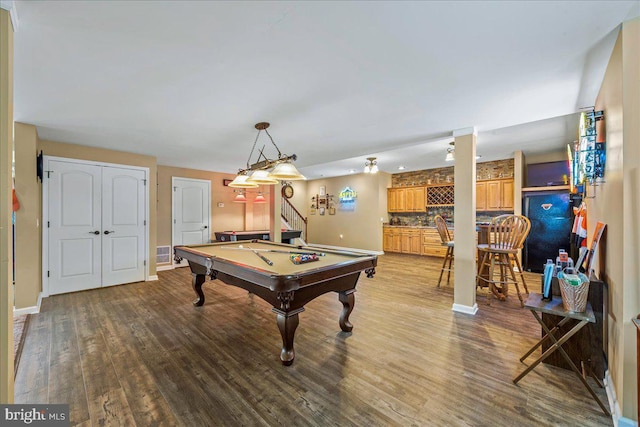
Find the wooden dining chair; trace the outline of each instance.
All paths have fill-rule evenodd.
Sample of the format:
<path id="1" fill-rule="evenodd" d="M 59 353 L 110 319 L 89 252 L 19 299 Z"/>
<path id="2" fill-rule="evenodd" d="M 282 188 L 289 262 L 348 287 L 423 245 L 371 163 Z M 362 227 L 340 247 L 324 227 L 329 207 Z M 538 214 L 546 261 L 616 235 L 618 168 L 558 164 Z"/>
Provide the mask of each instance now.
<path id="1" fill-rule="evenodd" d="M 482 258 L 478 270 L 479 272 L 488 269 L 488 275 L 477 275 L 477 285 L 481 287 L 487 287 L 487 304 L 490 304 L 491 294 L 495 295 L 500 299 L 506 298 L 509 284 L 514 284 L 522 307 L 525 307 L 513 266 L 514 262 L 519 271 L 525 293 L 529 293 L 526 282 L 518 256 L 518 252 L 522 247 L 531 227 L 529 219 L 520 215 L 503 215 L 493 219 L 489 229 L 489 243 L 477 245 Z M 500 270 L 496 279 L 496 268 Z"/>
<path id="2" fill-rule="evenodd" d="M 436 215 L 434 219 L 439 234 L 441 239 L 441 245 L 447 248 L 439 278 L 438 282 L 437 287 L 440 287 L 441 280 L 444 272 L 447 271 L 447 284 L 449 284 L 450 278 L 450 274 L 452 270 L 452 265 L 454 254 L 454 241 L 453 241 L 445 220 L 439 215 Z"/>

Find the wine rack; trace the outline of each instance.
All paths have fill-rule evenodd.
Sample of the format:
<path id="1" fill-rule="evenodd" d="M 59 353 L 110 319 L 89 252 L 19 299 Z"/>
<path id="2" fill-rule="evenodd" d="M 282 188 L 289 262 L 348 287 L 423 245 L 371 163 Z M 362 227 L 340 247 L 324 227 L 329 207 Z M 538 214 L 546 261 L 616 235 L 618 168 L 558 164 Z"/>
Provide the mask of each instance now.
<path id="1" fill-rule="evenodd" d="M 427 198 L 426 205 L 427 207 L 438 206 L 454 206 L 454 185 L 444 185 L 440 186 L 427 186 Z"/>

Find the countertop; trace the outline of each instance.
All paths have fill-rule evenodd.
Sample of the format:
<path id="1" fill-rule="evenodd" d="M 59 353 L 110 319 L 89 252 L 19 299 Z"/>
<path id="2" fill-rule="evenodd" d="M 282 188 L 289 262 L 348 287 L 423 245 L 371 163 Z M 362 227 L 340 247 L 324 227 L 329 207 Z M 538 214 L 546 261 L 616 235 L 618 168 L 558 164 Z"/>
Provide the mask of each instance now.
<path id="1" fill-rule="evenodd" d="M 393 228 L 410 229 L 436 229 L 436 226 L 421 226 L 399 225 L 388 225 L 390 224 L 384 222 L 383 227 Z M 488 222 L 477 222 L 475 227 L 487 227 L 491 224 Z M 455 228 L 453 223 L 447 223 L 447 228 L 451 229 Z"/>
<path id="2" fill-rule="evenodd" d="M 383 227 L 393 228 L 412 229 L 436 229 L 435 225 L 433 226 L 424 226 L 396 225 L 390 225 L 384 222 Z M 453 224 L 447 224 L 448 227 L 451 228 L 453 227 Z"/>

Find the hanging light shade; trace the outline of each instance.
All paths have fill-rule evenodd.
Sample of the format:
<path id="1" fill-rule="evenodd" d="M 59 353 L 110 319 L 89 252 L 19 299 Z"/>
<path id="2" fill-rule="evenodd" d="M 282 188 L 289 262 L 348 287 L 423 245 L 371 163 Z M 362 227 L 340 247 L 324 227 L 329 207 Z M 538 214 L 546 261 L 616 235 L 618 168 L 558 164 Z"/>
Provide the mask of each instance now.
<path id="1" fill-rule="evenodd" d="M 239 193 L 234 199 L 233 202 L 241 203 L 245 203 L 248 201 L 243 193 Z"/>
<path id="2" fill-rule="evenodd" d="M 271 136 L 268 130 L 270 124 L 267 122 L 260 122 L 254 126 L 258 131 L 246 164 L 246 168 L 239 171 L 239 175 L 245 175 L 249 172 L 254 172 L 249 178 L 234 184 L 233 182 L 228 186 L 234 186 L 242 188 L 248 188 L 245 184 L 249 183 L 265 185 L 271 185 L 275 184 L 280 180 L 285 180 L 290 181 L 307 179 L 291 163 L 297 159 L 296 154 L 288 155 L 282 153 Z M 262 131 L 266 134 L 277 153 L 277 157 L 268 158 L 265 152 L 265 147 L 257 150 L 258 154 L 257 160 L 251 164 L 252 155 L 256 152 L 256 147 L 259 138 Z M 270 174 L 268 171 L 273 168 Z"/>
<path id="3" fill-rule="evenodd" d="M 273 178 L 280 180 L 286 180 L 290 181 L 299 180 L 304 180 L 306 179 L 297 169 L 292 163 L 286 162 L 278 163 L 273 170 L 269 175 L 272 179 Z"/>
<path id="4" fill-rule="evenodd" d="M 445 160 L 446 161 L 454 161 L 455 159 L 454 154 L 454 150 L 450 148 L 449 148 L 446 155 Z"/>
<path id="5" fill-rule="evenodd" d="M 447 153 L 445 159 L 445 161 L 450 162 L 448 161 L 453 161 L 455 160 L 454 149 L 454 142 L 450 142 L 451 147 L 447 149 Z"/>
<path id="6" fill-rule="evenodd" d="M 265 185 L 273 185 L 278 183 L 277 179 L 271 177 L 268 170 L 255 170 L 250 176 L 247 181 L 247 182 Z"/>
<path id="7" fill-rule="evenodd" d="M 378 172 L 378 170 L 377 161 L 375 157 L 371 157 L 366 159 L 368 160 L 365 162 L 364 173 L 369 173 L 374 174 Z"/>
<path id="8" fill-rule="evenodd" d="M 265 203 L 267 202 L 266 198 L 261 194 L 263 193 L 259 193 L 256 197 L 253 202 L 256 203 Z"/>
<path id="9" fill-rule="evenodd" d="M 249 177 L 248 175 L 239 175 L 227 186 L 235 188 L 257 188 L 260 186 L 256 183 L 247 181 Z"/>

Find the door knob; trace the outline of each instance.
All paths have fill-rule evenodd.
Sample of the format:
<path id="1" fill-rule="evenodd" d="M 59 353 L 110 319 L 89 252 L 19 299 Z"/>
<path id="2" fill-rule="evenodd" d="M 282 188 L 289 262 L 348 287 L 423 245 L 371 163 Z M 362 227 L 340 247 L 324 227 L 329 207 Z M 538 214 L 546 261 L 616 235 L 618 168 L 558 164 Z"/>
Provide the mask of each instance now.
<path id="1" fill-rule="evenodd" d="M 107 230 L 105 231 L 104 232 L 105 236 L 106 235 L 115 233 L 115 231 L 111 231 Z"/>
<path id="2" fill-rule="evenodd" d="M 209 227 L 206 225 L 205 224 L 203 228 L 206 229 Z"/>
<path id="3" fill-rule="evenodd" d="M 98 235 L 101 233 L 97 230 L 95 231 L 88 232 L 91 234 Z"/>

